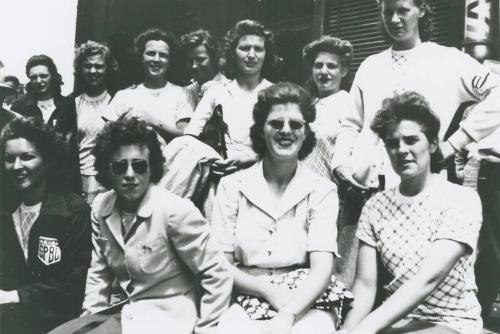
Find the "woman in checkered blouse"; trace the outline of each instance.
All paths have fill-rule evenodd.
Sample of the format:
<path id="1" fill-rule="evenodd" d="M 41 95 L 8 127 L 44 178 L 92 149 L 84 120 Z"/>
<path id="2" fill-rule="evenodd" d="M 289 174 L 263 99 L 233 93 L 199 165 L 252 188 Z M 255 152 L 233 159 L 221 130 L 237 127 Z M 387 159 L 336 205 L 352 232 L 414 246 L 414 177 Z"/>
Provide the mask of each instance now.
<path id="1" fill-rule="evenodd" d="M 431 111 L 426 100 L 419 93 L 407 92 L 384 101 L 371 126 L 384 143 L 394 169 L 401 179 L 399 186 L 378 193 L 369 200 L 363 208 L 357 233 L 360 242 L 357 273 L 353 290 L 356 299 L 341 331 L 342 334 L 399 333 L 451 333 L 474 334 L 483 333 L 473 269 L 479 230 L 481 225 L 481 205 L 478 195 L 470 189 L 449 183 L 437 174 L 440 157 L 438 146 L 439 118 Z M 381 258 L 383 265 L 392 276 L 390 281 L 384 287 L 390 297 L 379 307 L 371 311 L 374 304 L 378 277 L 377 256 Z"/>

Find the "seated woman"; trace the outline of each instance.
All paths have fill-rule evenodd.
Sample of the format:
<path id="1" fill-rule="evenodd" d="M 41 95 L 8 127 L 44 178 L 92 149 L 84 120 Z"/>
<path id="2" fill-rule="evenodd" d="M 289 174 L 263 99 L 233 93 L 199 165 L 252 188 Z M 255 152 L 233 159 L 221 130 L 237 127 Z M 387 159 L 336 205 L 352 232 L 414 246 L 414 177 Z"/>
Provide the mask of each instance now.
<path id="1" fill-rule="evenodd" d="M 338 203 L 335 184 L 317 175 L 300 162 L 310 153 L 316 138 L 308 125 L 315 119 L 315 109 L 311 96 L 302 88 L 292 83 L 278 83 L 260 92 L 253 114 L 255 122 L 250 131 L 254 150 L 262 157 L 261 161 L 247 169 L 221 179 L 216 197 L 213 220 L 213 226 L 223 249 L 232 265 L 235 284 L 236 301 L 222 318 L 219 328 L 221 333 L 312 333 L 334 333 L 338 316 L 333 308 L 340 305 L 344 290 L 341 284 L 332 280 L 333 258 L 337 255 L 336 236 L 336 222 Z"/>
<path id="2" fill-rule="evenodd" d="M 73 318 L 80 313 L 84 294 L 85 280 L 91 257 L 90 220 L 90 209 L 83 199 L 67 190 L 68 186 L 64 181 L 67 174 L 67 148 L 63 139 L 57 135 L 52 127 L 44 124 L 42 119 L 19 117 L 7 124 L 3 131 L 0 141 L 1 208 L 0 219 L 0 333 L 45 333 L 63 322 Z"/>
<path id="3" fill-rule="evenodd" d="M 447 182 L 437 175 L 440 154 L 438 147 L 439 120 L 422 96 L 412 91 L 384 100 L 382 108 L 377 114 L 371 127 L 384 142 L 393 167 L 401 180 L 399 186 L 376 194 L 364 205 L 357 233 L 360 242 L 357 273 L 353 289 L 356 299 L 341 332 L 351 334 L 390 333 L 448 333 L 477 334 L 482 333 L 482 322 L 480 316 L 480 307 L 475 295 L 476 289 L 473 269 L 481 220 L 481 205 L 478 195 L 470 189 Z M 385 269 L 392 275 L 391 280 L 384 288 L 391 295 L 382 305 L 372 311 L 377 287 L 377 254 L 381 257 Z"/>
<path id="4" fill-rule="evenodd" d="M 232 277 L 222 263 L 224 259 L 210 233 L 209 225 L 192 203 L 173 194 L 153 184 L 159 180 L 163 172 L 163 160 L 157 135 L 145 123 L 136 119 L 108 123 L 98 137 L 94 150 L 98 182 L 113 190 L 97 195 L 93 205 L 92 220 L 93 233 L 92 238 L 93 248 L 92 263 L 88 273 L 84 309 L 84 316 L 55 329 L 54 333 L 83 333 L 96 328 L 107 333 L 121 332 L 128 333 L 163 333 L 167 330 L 172 333 L 180 334 L 212 332 L 228 304 L 232 285 Z M 128 297 L 125 304 L 111 306 L 111 293 L 114 280 Z M 201 300 L 195 287 L 200 283 Z"/>

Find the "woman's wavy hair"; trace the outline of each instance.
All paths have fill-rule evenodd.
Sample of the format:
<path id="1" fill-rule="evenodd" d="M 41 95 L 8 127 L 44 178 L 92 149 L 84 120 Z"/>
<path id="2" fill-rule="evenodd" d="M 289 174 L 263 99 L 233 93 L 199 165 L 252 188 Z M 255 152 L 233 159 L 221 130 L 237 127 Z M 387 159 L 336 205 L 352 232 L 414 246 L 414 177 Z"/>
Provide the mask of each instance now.
<path id="1" fill-rule="evenodd" d="M 99 55 L 103 56 L 106 65 L 105 82 L 106 89 L 113 95 L 117 90 L 119 67 L 117 62 L 112 56 L 110 48 L 104 43 L 100 43 L 95 41 L 90 40 L 79 45 L 75 50 L 75 56 L 73 66 L 74 66 L 75 88 L 75 93 L 79 94 L 83 91 L 82 76 L 81 72 L 83 63 L 86 59 L 92 56 Z"/>
<path id="2" fill-rule="evenodd" d="M 265 49 L 266 53 L 261 73 L 261 77 L 266 77 L 273 74 L 277 65 L 278 59 L 275 55 L 274 38 L 272 32 L 264 27 L 260 22 L 252 20 L 243 20 L 236 23 L 236 25 L 228 31 L 225 37 L 225 55 L 226 61 L 224 70 L 224 74 L 230 79 L 234 79 L 237 75 L 239 70 L 236 61 L 236 48 L 241 37 L 245 35 L 254 35 L 263 37 L 265 40 Z"/>
<path id="3" fill-rule="evenodd" d="M 194 31 L 187 33 L 181 36 L 180 41 L 180 54 L 182 59 L 186 61 L 187 57 L 187 53 L 191 50 L 201 45 L 205 47 L 210 58 L 210 61 L 215 70 L 218 71 L 219 69 L 219 62 L 221 54 L 217 41 L 215 39 L 209 31 L 203 29 L 199 29 Z"/>
<path id="4" fill-rule="evenodd" d="M 29 58 L 26 64 L 25 69 L 26 74 L 29 79 L 29 73 L 30 69 L 34 67 L 39 65 L 46 66 L 51 76 L 50 87 L 54 96 L 61 94 L 61 87 L 63 84 L 62 76 L 60 75 L 54 62 L 52 58 L 44 54 L 34 55 Z M 26 83 L 26 89 L 28 93 L 33 93 L 31 82 Z"/>
<path id="5" fill-rule="evenodd" d="M 267 147 L 264 137 L 263 129 L 271 110 L 274 105 L 292 103 L 297 104 L 306 123 L 305 126 L 306 136 L 298 155 L 299 160 L 306 158 L 312 151 L 316 142 L 315 134 L 308 125 L 314 121 L 316 116 L 316 111 L 313 99 L 307 91 L 299 85 L 288 82 L 280 82 L 260 91 L 258 96 L 258 100 L 253 109 L 253 115 L 254 123 L 250 129 L 250 135 L 252 142 L 252 148 L 260 157 L 264 157 L 267 151 Z"/>
<path id="6" fill-rule="evenodd" d="M 151 172 L 151 182 L 156 183 L 160 180 L 163 175 L 164 169 L 164 160 L 156 132 L 144 122 L 134 118 L 127 120 L 120 120 L 113 122 L 108 122 L 97 137 L 95 146 L 92 152 L 95 157 L 94 166 L 97 172 L 96 178 L 101 184 L 107 188 L 111 188 L 110 164 L 113 154 L 117 152 L 120 147 L 130 145 L 138 145 L 147 147 L 149 150 L 149 164 Z"/>
<path id="7" fill-rule="evenodd" d="M 166 75 L 168 81 L 173 82 L 178 82 L 180 74 L 179 60 L 179 47 L 178 42 L 174 34 L 157 27 L 155 28 L 150 28 L 140 33 L 134 40 L 134 53 L 140 65 L 142 62 L 142 56 L 144 52 L 146 43 L 152 40 L 160 40 L 165 42 L 169 48 L 169 60 Z"/>
<path id="8" fill-rule="evenodd" d="M 408 120 L 413 121 L 419 124 L 429 143 L 439 143 L 439 138 L 440 122 L 439 118 L 431 109 L 426 99 L 421 94 L 414 92 L 408 92 L 389 98 L 383 99 L 382 107 L 376 114 L 374 119 L 371 124 L 371 128 L 384 142 L 387 137 L 388 133 L 403 120 Z M 431 172 L 436 173 L 441 170 L 442 155 L 438 147 L 435 152 L 431 154 Z"/>
<path id="9" fill-rule="evenodd" d="M 424 42 L 430 40 L 432 35 L 432 16 L 433 12 L 431 6 L 428 2 L 428 0 L 413 0 L 414 4 L 418 7 L 422 7 L 424 11 L 424 15 L 420 18 L 418 23 L 420 39 Z M 383 2 L 385 0 L 376 0 L 379 6 L 380 18 L 380 25 L 379 23 L 380 30 L 385 40 L 392 43 L 392 39 L 387 32 L 384 25 L 384 20 L 382 8 Z"/>
<path id="10" fill-rule="evenodd" d="M 306 45 L 303 49 L 303 60 L 308 69 L 309 77 L 306 81 L 305 86 L 314 97 L 318 95 L 317 87 L 312 79 L 312 68 L 317 56 L 321 52 L 326 52 L 340 56 L 341 66 L 348 72 L 350 68 L 353 56 L 353 45 L 348 41 L 339 38 L 326 35 Z"/>
<path id="11" fill-rule="evenodd" d="M 0 137 L 0 159 L 1 193 L 1 203 L 16 203 L 19 199 L 19 195 L 15 189 L 5 170 L 5 152 L 7 142 L 14 139 L 23 138 L 30 142 L 39 152 L 46 167 L 46 185 L 48 190 L 55 192 L 62 192 L 70 190 L 69 183 L 65 181 L 64 175 L 68 175 L 69 167 L 69 149 L 66 142 L 63 137 L 54 130 L 54 128 L 44 123 L 41 118 L 27 117 L 21 117 L 11 120 L 4 128 Z"/>

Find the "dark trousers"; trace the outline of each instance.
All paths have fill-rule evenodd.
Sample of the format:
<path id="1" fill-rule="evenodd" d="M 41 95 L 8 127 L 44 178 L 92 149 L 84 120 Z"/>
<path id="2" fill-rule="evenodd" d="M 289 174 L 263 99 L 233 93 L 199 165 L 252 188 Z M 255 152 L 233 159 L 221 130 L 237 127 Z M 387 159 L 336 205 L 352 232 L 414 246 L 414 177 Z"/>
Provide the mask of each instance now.
<path id="1" fill-rule="evenodd" d="M 478 298 L 483 311 L 483 317 L 488 315 L 490 308 L 496 297 L 500 289 L 500 163 L 496 164 L 493 163 L 483 162 L 480 169 L 478 187 L 479 194 L 483 205 L 483 224 L 480 232 L 479 243 L 479 252 L 475 268 L 476 280 L 478 287 Z"/>
<path id="2" fill-rule="evenodd" d="M 20 304 L 2 304 L 0 307 L 0 334 L 39 334 L 46 333 L 51 329 L 63 322 L 63 319 L 57 319 L 51 311 L 38 307 Z"/>

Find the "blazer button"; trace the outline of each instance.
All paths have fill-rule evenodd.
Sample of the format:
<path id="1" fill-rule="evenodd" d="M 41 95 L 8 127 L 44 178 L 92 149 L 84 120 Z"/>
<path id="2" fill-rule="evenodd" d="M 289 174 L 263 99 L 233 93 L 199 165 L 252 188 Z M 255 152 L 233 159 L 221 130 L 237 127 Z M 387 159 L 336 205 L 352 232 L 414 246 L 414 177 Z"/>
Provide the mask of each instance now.
<path id="1" fill-rule="evenodd" d="M 272 276 L 273 272 L 272 274 L 272 271 L 268 271 L 267 275 L 270 276 Z"/>
<path id="2" fill-rule="evenodd" d="M 273 253 L 271 251 L 267 251 L 267 255 L 269 256 Z"/>

